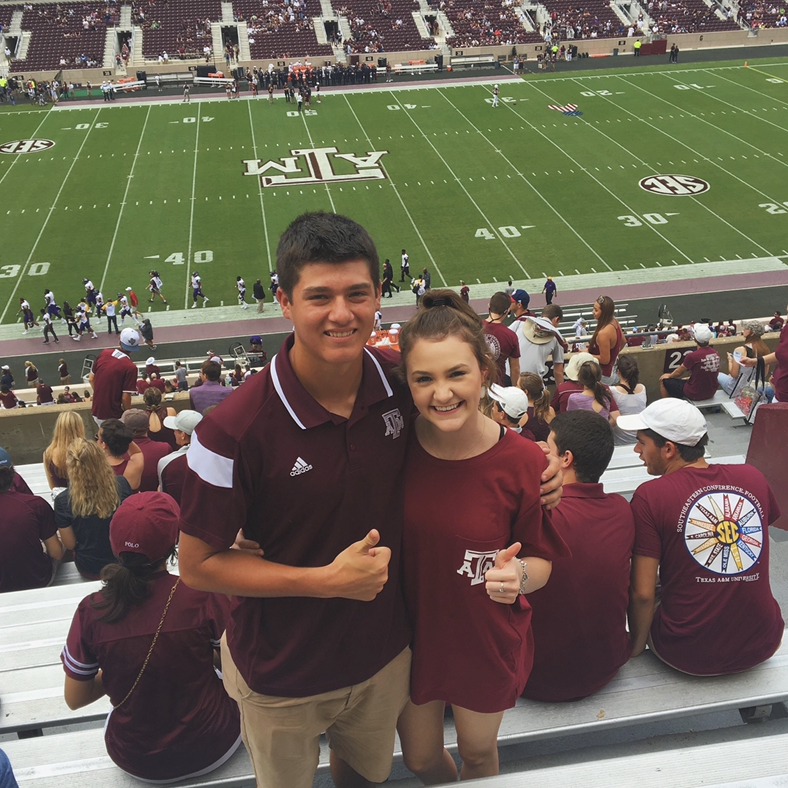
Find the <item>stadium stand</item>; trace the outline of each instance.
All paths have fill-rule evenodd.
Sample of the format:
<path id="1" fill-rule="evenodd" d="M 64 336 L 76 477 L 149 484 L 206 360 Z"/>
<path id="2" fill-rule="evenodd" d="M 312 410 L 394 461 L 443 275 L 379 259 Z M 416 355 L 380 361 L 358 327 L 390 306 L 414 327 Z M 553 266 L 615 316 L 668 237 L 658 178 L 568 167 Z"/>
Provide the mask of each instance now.
<path id="1" fill-rule="evenodd" d="M 334 51 L 330 44 L 319 44 L 314 30 L 314 17 L 321 17 L 322 11 L 319 0 L 295 0 L 291 3 L 277 1 L 261 3 L 260 0 L 235 0 L 233 7 L 238 20 L 246 20 L 251 54 L 253 59 L 298 57 L 333 57 Z"/>
<path id="2" fill-rule="evenodd" d="M 788 19 L 784 4 L 759 0 L 752 2 L 748 0 L 740 0 L 738 7 L 738 17 L 743 19 L 747 26 L 753 28 L 761 28 L 784 27 L 788 26 Z"/>
<path id="3" fill-rule="evenodd" d="M 553 36 L 558 28 L 559 40 L 565 40 L 612 37 L 624 35 L 624 27 L 621 20 L 611 8 L 609 3 L 597 0 L 580 5 L 572 0 L 548 0 L 545 4 L 551 20 Z"/>
<path id="4" fill-rule="evenodd" d="M 526 30 L 520 19 L 520 4 L 507 0 L 503 3 L 495 3 L 484 0 L 443 0 L 435 6 L 447 15 L 455 34 L 446 40 L 451 47 L 463 47 L 526 43 L 539 43 L 543 38 L 537 33 Z"/>
<path id="5" fill-rule="evenodd" d="M 661 32 L 671 33 L 716 32 L 736 30 L 741 28 L 734 20 L 721 20 L 716 14 L 714 8 L 708 5 L 702 0 L 652 0 L 648 6 L 650 16 L 657 24 Z"/>
<path id="6" fill-rule="evenodd" d="M 422 38 L 413 20 L 411 12 L 413 5 L 405 0 L 345 0 L 341 7 L 337 2 L 332 4 L 337 13 L 347 17 L 353 37 L 342 42 L 347 54 L 404 51 L 435 48 L 435 38 Z"/>
<path id="7" fill-rule="evenodd" d="M 212 46 L 211 31 L 211 21 L 221 19 L 221 0 L 172 0 L 162 5 L 157 4 L 151 0 L 135 3 L 132 18 L 135 24 L 143 29 L 143 54 L 146 59 L 157 59 L 165 51 L 169 57 L 194 58 L 201 57 L 205 44 Z"/>

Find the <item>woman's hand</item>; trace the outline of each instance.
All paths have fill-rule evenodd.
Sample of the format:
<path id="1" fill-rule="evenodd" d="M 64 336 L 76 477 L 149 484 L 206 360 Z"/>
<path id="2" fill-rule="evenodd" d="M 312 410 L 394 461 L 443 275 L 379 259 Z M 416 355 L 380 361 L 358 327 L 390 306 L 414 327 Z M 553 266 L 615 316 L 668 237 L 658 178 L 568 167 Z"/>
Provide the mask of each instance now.
<path id="1" fill-rule="evenodd" d="M 495 602 L 502 604 L 512 604 L 518 597 L 522 580 L 523 572 L 522 565 L 516 556 L 522 548 L 521 543 L 516 542 L 509 547 L 497 553 L 494 567 L 485 573 L 486 589 L 489 597 Z"/>

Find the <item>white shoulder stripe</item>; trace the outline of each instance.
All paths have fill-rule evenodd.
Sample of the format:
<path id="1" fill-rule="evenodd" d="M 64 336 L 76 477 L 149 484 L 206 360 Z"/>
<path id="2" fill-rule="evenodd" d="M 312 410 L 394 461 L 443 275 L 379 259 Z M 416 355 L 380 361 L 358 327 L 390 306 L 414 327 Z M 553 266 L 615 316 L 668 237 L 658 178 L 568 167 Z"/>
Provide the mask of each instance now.
<path id="1" fill-rule="evenodd" d="M 79 662 L 72 657 L 69 652 L 67 646 L 65 646 L 62 653 L 64 662 L 71 671 L 79 675 L 90 676 L 97 674 L 99 667 L 98 662 L 88 664 Z"/>
<path id="2" fill-rule="evenodd" d="M 305 426 L 297 416 L 293 408 L 288 401 L 281 385 L 278 375 L 276 362 L 278 357 L 278 353 L 272 359 L 269 366 L 272 381 L 276 391 L 287 410 L 295 422 L 303 431 L 307 428 Z"/>
<path id="3" fill-rule="evenodd" d="M 216 487 L 232 489 L 233 484 L 233 477 L 234 463 L 233 459 L 225 457 L 214 452 L 203 446 L 199 441 L 196 431 L 192 436 L 188 452 L 186 454 L 188 466 L 204 481 Z"/>
<path id="4" fill-rule="evenodd" d="M 365 351 L 373 362 L 380 376 L 381 381 L 385 388 L 388 397 L 393 396 L 393 391 L 378 361 L 372 353 L 365 347 L 364 349 Z"/>

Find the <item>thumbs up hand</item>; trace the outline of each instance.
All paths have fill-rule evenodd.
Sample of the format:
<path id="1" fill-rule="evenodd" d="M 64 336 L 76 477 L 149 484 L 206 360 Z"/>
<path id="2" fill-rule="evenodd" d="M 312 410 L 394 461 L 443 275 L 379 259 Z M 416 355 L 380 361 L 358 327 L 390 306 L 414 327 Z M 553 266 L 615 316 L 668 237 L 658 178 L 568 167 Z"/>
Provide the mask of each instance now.
<path id="1" fill-rule="evenodd" d="M 512 604 L 518 597 L 522 576 L 522 566 L 516 557 L 522 548 L 521 543 L 516 542 L 509 547 L 498 552 L 495 559 L 494 567 L 485 573 L 486 589 L 489 597 L 494 601 L 501 604 Z"/>
<path id="2" fill-rule="evenodd" d="M 363 539 L 352 544 L 340 553 L 328 567 L 331 577 L 331 586 L 334 590 L 331 596 L 361 601 L 372 601 L 382 590 L 388 579 L 388 565 L 391 558 L 391 548 L 378 546 L 381 534 L 373 528 Z"/>

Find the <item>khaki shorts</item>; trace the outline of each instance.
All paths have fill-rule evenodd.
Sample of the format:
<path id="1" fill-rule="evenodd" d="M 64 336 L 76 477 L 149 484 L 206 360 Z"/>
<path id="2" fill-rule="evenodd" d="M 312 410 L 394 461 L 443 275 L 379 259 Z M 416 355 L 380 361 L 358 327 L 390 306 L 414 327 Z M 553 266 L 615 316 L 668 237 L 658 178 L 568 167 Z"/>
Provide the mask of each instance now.
<path id="1" fill-rule="evenodd" d="M 255 772 L 258 788 L 311 788 L 320 756 L 319 737 L 325 731 L 333 752 L 367 780 L 376 783 L 384 782 L 390 774 L 394 746 L 396 722 L 409 697 L 411 650 L 407 648 L 366 682 L 317 695 L 296 698 L 261 695 L 250 689 L 234 664 L 224 635 L 221 650 L 223 679 L 227 692 L 239 705 L 241 716 L 241 732 Z"/>

